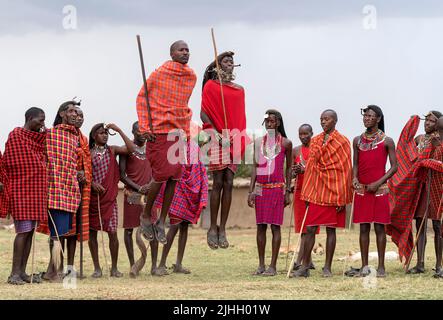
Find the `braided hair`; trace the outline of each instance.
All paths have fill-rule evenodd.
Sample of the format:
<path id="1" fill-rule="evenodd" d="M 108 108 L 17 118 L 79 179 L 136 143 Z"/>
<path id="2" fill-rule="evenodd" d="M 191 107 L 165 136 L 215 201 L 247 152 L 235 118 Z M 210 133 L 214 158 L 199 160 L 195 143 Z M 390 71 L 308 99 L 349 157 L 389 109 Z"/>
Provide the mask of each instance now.
<path id="1" fill-rule="evenodd" d="M 218 76 L 216 70 L 216 64 L 215 60 L 209 64 L 205 71 L 203 78 L 202 89 L 203 89 L 205 85 L 208 80 L 214 80 L 218 79 Z M 234 56 L 234 52 L 230 51 L 226 51 L 217 56 L 217 60 L 219 64 L 220 65 L 223 58 L 228 57 L 232 57 Z"/>
<path id="2" fill-rule="evenodd" d="M 93 148 L 95 144 L 95 140 L 94 137 L 97 131 L 102 128 L 104 129 L 104 123 L 99 123 L 95 125 L 94 125 L 90 132 L 89 137 L 89 149 L 91 149 Z"/>
<path id="3" fill-rule="evenodd" d="M 378 123 L 378 127 L 381 131 L 385 132 L 384 116 L 381 108 L 376 105 L 369 105 L 364 109 L 361 111 L 364 113 L 369 110 L 371 110 L 375 112 L 378 117 L 380 117 L 380 122 Z"/>
<path id="4" fill-rule="evenodd" d="M 69 107 L 70 105 L 79 106 L 81 105 L 81 101 L 78 102 L 73 100 L 71 101 L 67 101 L 62 104 L 61 104 L 59 108 L 53 124 L 54 127 L 62 123 L 63 121 L 61 116 L 60 115 L 61 112 L 66 111 Z"/>
<path id="5" fill-rule="evenodd" d="M 277 128 L 277 132 L 278 132 L 285 138 L 287 138 L 286 131 L 285 133 L 284 125 L 281 113 L 278 111 L 274 109 L 270 109 L 266 111 L 265 114 L 269 116 L 270 115 L 274 115 L 279 122 L 279 126 Z"/>

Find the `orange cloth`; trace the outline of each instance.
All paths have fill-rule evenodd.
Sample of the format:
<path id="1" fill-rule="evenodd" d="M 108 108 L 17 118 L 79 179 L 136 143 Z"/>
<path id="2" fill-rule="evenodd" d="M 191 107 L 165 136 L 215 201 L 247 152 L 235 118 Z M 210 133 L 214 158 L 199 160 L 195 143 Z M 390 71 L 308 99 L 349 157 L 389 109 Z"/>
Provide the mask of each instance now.
<path id="1" fill-rule="evenodd" d="M 193 70 L 189 67 L 180 63 L 171 61 L 167 61 L 152 73 L 147 80 L 148 96 L 151 112 L 153 129 L 155 134 L 168 134 L 171 130 L 181 129 L 185 131 L 188 138 L 190 135 L 190 121 L 192 117 L 192 111 L 187 105 L 196 82 L 196 76 Z M 144 86 L 143 85 L 137 97 L 136 105 L 139 123 L 141 133 L 150 132 L 148 112 L 146 103 Z"/>
<path id="2" fill-rule="evenodd" d="M 312 138 L 310 146 L 310 153 L 306 167 L 301 195 L 301 199 L 318 205 L 327 206 L 343 206 L 352 202 L 352 176 L 351 149 L 349 140 L 335 129 L 330 135 L 324 146 L 323 141 L 325 136 L 324 132 Z"/>

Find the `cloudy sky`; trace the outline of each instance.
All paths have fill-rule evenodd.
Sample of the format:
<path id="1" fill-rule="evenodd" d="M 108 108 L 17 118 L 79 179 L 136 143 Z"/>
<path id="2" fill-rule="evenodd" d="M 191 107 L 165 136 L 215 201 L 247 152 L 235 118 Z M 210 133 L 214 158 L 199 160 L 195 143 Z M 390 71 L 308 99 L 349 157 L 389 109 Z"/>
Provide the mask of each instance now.
<path id="1" fill-rule="evenodd" d="M 443 2 L 439 0 L 416 1 L 412 0 L 342 1 L 251 1 L 166 0 L 160 1 L 87 0 L 81 1 L 54 1 L 0 0 L 0 147 L 2 151 L 9 131 L 23 124 L 24 111 L 33 105 L 46 110 L 47 126 L 51 125 L 59 104 L 76 96 L 82 99 L 86 118 L 84 129 L 87 133 L 96 122 L 115 122 L 129 133 L 132 122 L 136 120 L 135 99 L 142 82 L 135 35 L 142 35 L 146 67 L 148 73 L 168 59 L 169 44 L 178 39 L 187 40 L 191 51 L 190 65 L 198 74 L 198 82 L 190 102 L 195 121 L 200 123 L 199 117 L 202 75 L 205 68 L 213 58 L 210 28 L 215 27 L 219 51 L 230 50 L 235 51 L 235 62 L 243 65 L 236 69 L 237 81 L 245 87 L 248 127 L 252 130 L 260 129 L 264 111 L 271 107 L 281 110 L 289 137 L 298 144 L 297 129 L 301 123 L 311 123 L 316 133 L 320 131 L 319 118 L 321 111 L 333 107 L 339 114 L 338 129 L 351 138 L 361 133 L 363 129 L 360 108 L 369 104 L 377 104 L 384 109 L 387 133 L 397 140 L 402 127 L 411 114 L 422 114 L 431 109 L 443 110 L 443 46 L 441 39 L 443 28 Z M 121 139 L 112 138 L 110 143 L 121 144 Z"/>

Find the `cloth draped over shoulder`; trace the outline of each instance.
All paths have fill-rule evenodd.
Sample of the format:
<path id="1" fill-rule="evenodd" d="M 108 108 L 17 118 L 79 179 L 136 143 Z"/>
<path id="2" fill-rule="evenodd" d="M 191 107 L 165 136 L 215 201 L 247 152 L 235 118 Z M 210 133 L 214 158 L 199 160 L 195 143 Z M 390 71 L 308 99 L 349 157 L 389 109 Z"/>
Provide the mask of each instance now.
<path id="1" fill-rule="evenodd" d="M 413 116 L 406 124 L 401 133 L 397 146 L 396 152 L 398 163 L 398 170 L 389 181 L 391 212 L 391 224 L 386 227 L 387 235 L 391 235 L 393 243 L 397 244 L 400 260 L 406 263 L 409 259 L 412 251 L 414 241 L 412 231 L 412 222 L 418 203 L 423 183 L 427 178 L 427 170 L 419 170 L 420 167 L 425 166 L 432 153 L 432 145 L 430 145 L 420 153 L 416 145 L 414 138 L 419 126 L 420 120 L 419 116 Z"/>
<path id="2" fill-rule="evenodd" d="M 208 180 L 205 167 L 200 160 L 192 158 L 200 152 L 197 144 L 191 141 L 188 148 L 187 147 L 188 164 L 183 164 L 183 172 L 182 177 L 177 183 L 173 199 L 168 213 L 172 224 L 180 223 L 182 220 L 188 221 L 193 224 L 197 223 L 203 209 L 207 206 L 208 200 Z M 164 183 L 154 203 L 154 208 L 161 209 L 163 202 L 165 185 Z"/>
<path id="3" fill-rule="evenodd" d="M 89 218 L 91 229 L 97 230 L 101 229 L 99 213 L 101 215 L 102 225 L 105 231 L 109 231 L 110 222 L 112 224 L 116 221 L 111 221 L 114 217 L 118 192 L 118 183 L 120 178 L 119 167 L 115 156 L 111 149 L 108 147 L 107 152 L 102 161 L 96 161 L 100 165 L 96 168 L 94 168 L 93 177 L 94 182 L 101 184 L 105 190 L 100 196 L 94 192 L 91 193 L 91 198 L 89 212 L 90 210 L 90 216 Z M 112 227 L 116 227 L 113 224 Z M 99 210 L 99 205 L 100 207 L 100 213 Z"/>
<path id="4" fill-rule="evenodd" d="M 238 144 L 240 148 L 234 149 L 235 144 L 231 144 L 230 152 L 231 154 L 231 159 L 236 159 L 240 160 L 243 156 L 245 151 L 246 145 L 250 143 L 250 140 L 246 133 L 245 92 L 243 88 L 229 84 L 223 84 L 223 94 L 226 113 L 227 127 L 225 124 L 223 107 L 221 97 L 221 92 L 220 83 L 213 80 L 208 80 L 203 88 L 201 108 L 204 113 L 208 116 L 217 131 L 221 134 L 223 129 L 238 130 L 238 132 L 230 132 L 230 138 Z M 203 129 L 211 128 L 210 124 L 205 124 Z M 237 139 L 235 134 L 241 135 Z"/>
<path id="5" fill-rule="evenodd" d="M 310 145 L 310 152 L 306 167 L 301 194 L 301 199 L 318 205 L 327 206 L 343 206 L 352 202 L 352 175 L 351 152 L 350 142 L 345 136 L 340 134 L 337 130 L 333 130 L 324 146 L 323 143 L 325 136 L 324 132 L 312 138 Z"/>
<path id="6" fill-rule="evenodd" d="M 147 80 L 148 96 L 151 111 L 153 131 L 157 134 L 167 134 L 174 130 L 180 129 L 184 131 L 189 138 L 190 135 L 190 123 L 192 116 L 192 111 L 188 106 L 189 100 L 196 82 L 196 76 L 193 70 L 187 65 L 171 61 L 167 61 L 152 73 Z M 145 90 L 143 85 L 137 97 L 136 104 L 140 130 L 142 133 L 151 132 L 149 122 L 148 111 L 145 96 Z"/>
<path id="7" fill-rule="evenodd" d="M 0 153 L 0 183 L 3 184 L 3 190 L 0 194 L 0 218 L 5 218 L 7 215 L 9 211 L 9 199 L 7 187 L 7 177 L 6 172 L 3 165 L 3 161 L 1 151 Z"/>
<path id="8" fill-rule="evenodd" d="M 35 132 L 19 127 L 13 130 L 9 135 L 5 147 L 5 151 L 3 157 L 3 165 L 7 175 L 7 182 L 6 189 L 8 190 L 9 202 L 9 210 L 12 216 L 16 220 L 34 220 L 42 222 L 47 220 L 48 190 L 48 177 L 47 166 L 46 143 L 47 132 Z"/>

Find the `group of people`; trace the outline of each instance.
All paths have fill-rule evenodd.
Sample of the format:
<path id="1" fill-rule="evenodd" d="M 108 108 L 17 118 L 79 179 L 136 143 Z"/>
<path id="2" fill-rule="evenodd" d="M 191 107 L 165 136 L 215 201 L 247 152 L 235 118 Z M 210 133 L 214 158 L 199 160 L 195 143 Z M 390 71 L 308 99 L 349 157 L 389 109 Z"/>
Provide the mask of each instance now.
<path id="1" fill-rule="evenodd" d="M 229 248 L 226 229 L 232 198 L 234 176 L 251 141 L 246 132 L 245 91 L 235 81 L 233 51 L 224 52 L 208 65 L 204 73 L 200 118 L 208 138 L 195 140 L 190 131 L 192 113 L 188 103 L 198 78 L 188 64 L 190 55 L 188 45 L 183 41 L 175 41 L 170 48 L 171 59 L 151 73 L 139 92 L 136 101 L 138 120 L 132 126 L 132 140 L 115 124 L 99 123 L 92 127 L 88 139 L 81 131 L 84 119 L 79 101 L 67 101 L 59 107 L 52 129 L 45 128 L 45 112 L 37 107 L 26 110 L 24 126 L 14 129 L 9 135 L 0 164 L 0 216 L 13 216 L 16 232 L 11 273 L 7 281 L 13 285 L 59 279 L 73 270 L 77 242 L 88 241 L 94 267 L 93 278 L 103 277 L 99 254 L 98 230 L 108 234 L 111 260 L 110 277 L 122 277 L 118 267 L 119 240 L 117 236 L 118 218 L 117 198 L 119 180 L 125 185 L 123 216 L 124 240 L 131 268 L 130 275 L 135 278 L 145 263 L 147 252 L 143 239 L 148 240 L 151 253 L 151 274 L 158 276 L 168 275 L 166 261 L 175 237 L 179 233 L 177 259 L 171 270 L 177 273 L 191 273 L 182 264 L 190 224 L 195 224 L 210 200 L 210 226 L 206 237 L 210 249 Z M 385 276 L 384 256 L 387 232 L 399 248 L 400 257 L 408 263 L 415 247 L 411 221 L 416 218 L 418 262 L 408 273 L 424 273 L 424 254 L 427 220 L 432 219 L 435 235 L 436 261 L 435 276 L 443 278 L 441 229 L 443 166 L 443 120 L 441 112 L 433 111 L 425 116 L 425 134 L 415 138 L 420 118 L 415 116 L 405 125 L 396 150 L 394 141 L 384 133 L 384 114 L 378 106 L 370 105 L 361 110 L 365 130 L 352 143 L 336 129 L 339 115 L 332 109 L 325 110 L 320 117 L 323 132 L 313 137 L 312 125 L 304 124 L 299 129 L 300 146 L 294 148 L 286 134 L 281 113 L 274 109 L 267 110 L 264 117 L 265 135 L 254 141 L 254 161 L 247 203 L 256 213 L 259 265 L 254 275 L 276 276 L 284 209 L 293 202 L 296 233 L 302 233 L 299 253 L 292 272 L 292 277 L 308 277 L 313 266 L 311 254 L 320 225 L 326 227 L 326 259 L 322 274 L 326 277 L 332 276 L 332 262 L 336 244 L 336 228 L 344 228 L 346 223 L 346 206 L 352 204 L 353 222 L 360 224 L 361 268 L 351 268 L 346 274 L 353 276 L 369 275 L 368 256 L 370 227 L 374 222 L 379 258 L 377 277 Z M 39 275 L 25 273 L 36 231 L 48 234 L 51 258 L 46 272 Z M 268 224 L 272 232 L 272 259 L 267 269 L 265 262 L 266 234 Z M 108 146 L 108 137 L 118 132 L 125 146 Z M 133 238 L 135 228 L 137 246 L 142 250 L 142 257 L 135 262 Z M 208 176 L 207 169 L 213 177 L 212 189 L 208 200 Z M 161 259 L 157 266 L 159 243 L 163 245 Z M 208 160 L 206 168 L 202 152 Z M 387 158 L 391 167 L 386 171 Z M 66 257 L 67 271 L 63 268 Z M 168 216 L 169 229 L 166 233 Z"/>

